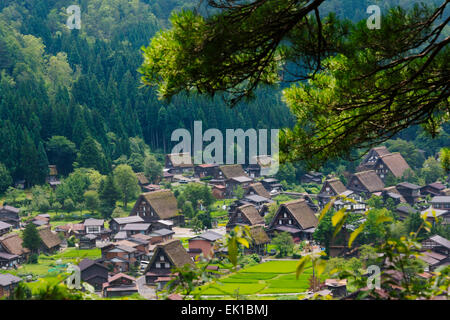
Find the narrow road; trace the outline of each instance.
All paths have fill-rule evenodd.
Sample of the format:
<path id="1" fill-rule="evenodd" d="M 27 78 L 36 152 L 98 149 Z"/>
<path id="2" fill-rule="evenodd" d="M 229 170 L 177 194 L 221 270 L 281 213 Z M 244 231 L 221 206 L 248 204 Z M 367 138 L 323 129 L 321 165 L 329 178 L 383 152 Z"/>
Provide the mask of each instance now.
<path id="1" fill-rule="evenodd" d="M 145 276 L 140 276 L 142 277 L 137 278 L 136 282 L 138 290 L 138 293 L 143 297 L 148 300 L 155 300 L 156 298 L 156 293 L 154 289 L 146 285 L 145 280 Z"/>

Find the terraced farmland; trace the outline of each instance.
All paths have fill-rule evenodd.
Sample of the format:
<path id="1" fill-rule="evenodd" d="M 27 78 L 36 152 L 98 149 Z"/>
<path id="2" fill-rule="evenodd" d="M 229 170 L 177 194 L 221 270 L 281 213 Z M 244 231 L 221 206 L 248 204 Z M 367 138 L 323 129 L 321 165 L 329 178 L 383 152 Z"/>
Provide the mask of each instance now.
<path id="1" fill-rule="evenodd" d="M 226 296 L 239 294 L 240 295 L 250 295 L 254 296 L 271 294 L 275 295 L 280 294 L 289 294 L 302 293 L 308 290 L 309 286 L 309 279 L 312 274 L 312 270 L 311 265 L 307 266 L 303 274 L 296 280 L 295 271 L 298 261 L 270 261 L 264 263 L 242 269 L 234 274 L 218 279 L 216 283 L 207 284 L 199 288 L 196 292 L 204 296 Z"/>

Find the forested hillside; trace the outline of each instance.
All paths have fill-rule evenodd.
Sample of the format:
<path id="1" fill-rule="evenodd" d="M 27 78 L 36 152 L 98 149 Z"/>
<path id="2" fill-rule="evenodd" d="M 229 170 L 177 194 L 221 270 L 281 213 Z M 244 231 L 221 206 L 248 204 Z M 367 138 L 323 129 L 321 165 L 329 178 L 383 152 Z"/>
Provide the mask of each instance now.
<path id="1" fill-rule="evenodd" d="M 169 25 L 167 20 L 172 10 L 185 8 L 196 9 L 199 2 L 190 0 L 80 0 L 82 30 L 69 30 L 65 24 L 67 19 L 66 9 L 69 5 L 76 4 L 73 0 L 44 0 L 31 2 L 26 0 L 3 0 L 0 5 L 0 162 L 4 164 L 14 180 L 25 179 L 28 185 L 42 183 L 47 175 L 47 165 L 56 161 L 54 149 L 56 141 L 76 154 L 83 150 L 94 150 L 101 154 L 102 164 L 97 168 L 104 173 L 110 172 L 112 162 L 122 156 L 130 157 L 133 152 L 130 143 L 132 137 L 142 137 L 153 151 L 170 151 L 170 134 L 174 129 L 182 127 L 191 128 L 194 120 L 202 120 L 204 131 L 208 128 L 279 128 L 293 126 L 294 120 L 288 109 L 281 101 L 279 89 L 260 87 L 253 102 L 239 104 L 233 109 L 228 108 L 219 96 L 212 100 L 203 97 L 178 95 L 169 103 L 158 100 L 157 95 L 151 89 L 141 88 L 140 75 L 137 70 L 142 63 L 141 47 L 148 44 L 152 36 L 159 30 Z M 326 11 L 334 11 L 353 20 L 364 19 L 368 1 L 349 0 L 345 1 L 325 1 Z M 417 142 L 416 146 L 423 149 L 430 155 L 437 151 L 443 145 L 449 145 L 449 125 L 441 136 L 431 144 L 418 128 L 412 128 L 402 135 L 404 139 Z M 381 4 L 403 4 L 410 1 L 377 1 Z M 72 168 L 68 166 L 62 173 L 68 173 Z M 54 139 L 49 143 L 50 139 L 56 136 L 65 138 Z M 73 160 L 84 159 L 73 155 Z"/>
<path id="2" fill-rule="evenodd" d="M 253 127 L 276 128 L 290 124 L 290 114 L 275 92 L 261 89 L 256 100 L 249 104 L 230 111 L 219 98 L 213 101 L 195 97 L 178 97 L 169 104 L 162 103 L 150 89 L 140 89 L 140 75 L 136 71 L 142 62 L 140 47 L 149 43 L 151 36 L 167 23 L 166 19 L 172 9 L 182 7 L 183 1 L 80 0 L 82 16 L 82 30 L 69 30 L 65 24 L 67 19 L 66 9 L 73 1 L 62 0 L 57 1 L 4 1 L 0 5 L 0 134 L 2 161 L 15 179 L 26 179 L 29 184 L 43 182 L 50 159 L 46 142 L 53 136 L 63 136 L 74 143 L 78 151 L 87 137 L 91 136 L 100 144 L 106 159 L 105 172 L 109 171 L 110 162 L 122 155 L 131 156 L 129 137 L 142 136 L 153 150 L 160 149 L 167 150 L 171 131 L 180 127 L 190 128 L 195 120 L 202 120 L 204 128 L 210 127 L 221 128 Z"/>

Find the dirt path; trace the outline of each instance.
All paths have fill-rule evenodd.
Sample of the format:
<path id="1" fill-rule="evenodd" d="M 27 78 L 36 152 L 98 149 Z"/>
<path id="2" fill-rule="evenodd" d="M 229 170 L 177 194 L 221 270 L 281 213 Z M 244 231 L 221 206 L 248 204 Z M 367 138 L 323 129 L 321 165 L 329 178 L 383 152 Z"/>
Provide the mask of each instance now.
<path id="1" fill-rule="evenodd" d="M 145 276 L 140 276 L 142 277 L 137 278 L 136 282 L 139 294 L 146 299 L 151 300 L 155 300 L 156 298 L 156 293 L 154 289 L 150 287 L 147 286 L 145 282 Z"/>

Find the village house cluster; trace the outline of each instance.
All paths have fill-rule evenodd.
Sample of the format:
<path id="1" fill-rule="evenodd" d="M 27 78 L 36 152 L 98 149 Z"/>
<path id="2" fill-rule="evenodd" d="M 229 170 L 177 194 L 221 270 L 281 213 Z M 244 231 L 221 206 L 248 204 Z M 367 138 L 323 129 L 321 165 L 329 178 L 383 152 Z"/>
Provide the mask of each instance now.
<path id="1" fill-rule="evenodd" d="M 185 219 L 177 205 L 177 200 L 173 192 L 158 185 L 150 183 L 143 173 L 136 173 L 142 191 L 127 217 L 113 218 L 108 221 L 108 229 L 105 220 L 89 218 L 80 223 L 50 226 L 50 215 L 37 215 L 30 223 L 37 225 L 42 242 L 40 253 L 51 254 L 59 251 L 67 238 L 74 236 L 78 241 L 79 249 L 101 248 L 101 258 L 96 260 L 84 259 L 80 262 L 81 280 L 92 285 L 98 293 L 104 297 L 124 296 L 140 292 L 139 286 L 146 286 L 158 291 L 176 276 L 172 272 L 173 267 L 181 267 L 187 264 L 193 265 L 199 256 L 212 257 L 219 253 L 214 250 L 216 242 L 236 226 L 249 226 L 253 241 L 244 254 L 268 255 L 267 246 L 278 232 L 288 232 L 296 243 L 303 241 L 313 242 L 313 235 L 319 223 L 318 214 L 333 198 L 333 207 L 338 210 L 344 207 L 351 212 L 362 213 L 368 209 L 367 200 L 374 195 L 394 201 L 399 218 L 404 219 L 419 207 L 423 213 L 432 211 L 448 225 L 450 218 L 450 190 L 442 181 L 423 186 L 403 182 L 391 187 L 385 187 L 386 177 L 391 174 L 398 179 L 410 167 L 399 153 L 391 153 L 384 147 L 372 148 L 354 173 L 350 175 L 346 186 L 337 177 L 327 177 L 317 172 L 309 172 L 302 177 L 302 183 L 321 183 L 320 193 L 316 194 L 285 192 L 280 182 L 272 176 L 261 175 L 264 165 L 260 163 L 244 166 L 240 165 L 192 164 L 189 156 L 185 155 L 186 162 L 175 164 L 170 153 L 166 158 L 163 181 L 185 183 L 207 181 L 216 199 L 235 199 L 237 189 L 244 189 L 243 196 L 228 206 L 228 221 L 224 229 L 207 230 L 189 238 L 187 249 L 181 242 L 182 234 L 177 234 L 185 224 Z M 31 250 L 23 247 L 23 240 L 15 230 L 25 227 L 20 218 L 20 209 L 7 205 L 0 207 L 0 268 L 13 269 L 26 262 Z M 425 254 L 422 258 L 429 266 L 428 271 L 449 263 L 450 240 L 434 235 L 422 243 Z M 9 295 L 22 278 L 6 273 L 0 275 L 0 296 Z M 273 218 L 267 224 L 264 218 L 270 205 L 276 204 L 273 198 L 280 194 L 289 195 L 293 200 L 278 204 Z M 326 283 L 329 290 L 337 296 L 345 295 L 346 282 L 328 278 Z M 350 250 L 344 246 L 330 246 L 330 256 L 343 256 Z M 52 169 L 48 180 L 53 186 L 58 184 L 57 173 Z M 139 284 L 136 277 L 131 276 L 132 271 L 142 277 L 143 283 Z M 429 214 L 432 223 L 433 215 Z M 427 194 L 431 200 L 426 200 Z"/>

